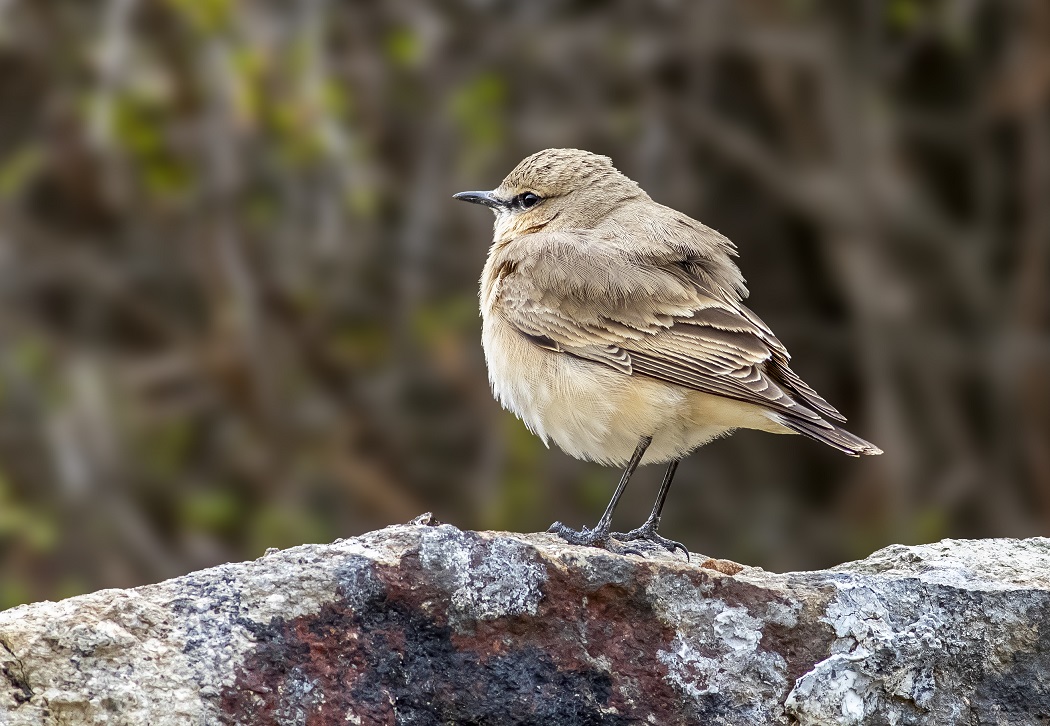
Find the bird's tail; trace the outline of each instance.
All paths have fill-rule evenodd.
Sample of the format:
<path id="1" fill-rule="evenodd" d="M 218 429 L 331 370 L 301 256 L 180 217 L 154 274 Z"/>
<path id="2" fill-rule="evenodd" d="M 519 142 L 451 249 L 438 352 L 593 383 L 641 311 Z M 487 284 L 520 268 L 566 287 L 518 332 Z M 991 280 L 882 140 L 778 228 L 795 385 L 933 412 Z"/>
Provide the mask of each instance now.
<path id="1" fill-rule="evenodd" d="M 883 453 L 880 448 L 834 424 L 821 419 L 806 419 L 787 416 L 777 416 L 779 423 L 798 433 L 829 445 L 850 456 L 871 455 L 878 455 Z"/>

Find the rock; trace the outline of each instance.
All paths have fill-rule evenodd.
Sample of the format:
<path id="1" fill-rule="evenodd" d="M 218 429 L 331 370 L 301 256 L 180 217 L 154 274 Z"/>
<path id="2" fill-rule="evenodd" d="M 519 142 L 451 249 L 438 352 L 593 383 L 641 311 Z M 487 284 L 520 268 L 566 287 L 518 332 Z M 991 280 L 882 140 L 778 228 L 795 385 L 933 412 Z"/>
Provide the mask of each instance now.
<path id="1" fill-rule="evenodd" d="M 1037 724 L 1050 718 L 1050 539 L 946 541 L 930 545 L 888 547 L 863 560 L 824 571 L 776 574 L 715 560 L 692 565 L 661 552 L 644 557 L 569 546 L 551 535 L 466 532 L 424 519 L 328 545 L 309 545 L 131 590 L 107 590 L 58 602 L 23 606 L 0 613 L 0 724 L 12 724 L 469 724 Z"/>

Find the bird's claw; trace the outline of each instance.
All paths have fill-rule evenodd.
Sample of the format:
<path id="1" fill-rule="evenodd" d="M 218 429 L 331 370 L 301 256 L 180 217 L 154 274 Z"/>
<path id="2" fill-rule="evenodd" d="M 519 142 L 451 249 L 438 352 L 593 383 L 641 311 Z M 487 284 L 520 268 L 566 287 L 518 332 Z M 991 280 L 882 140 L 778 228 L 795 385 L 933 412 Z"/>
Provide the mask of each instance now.
<path id="1" fill-rule="evenodd" d="M 592 529 L 584 527 L 580 530 L 575 530 L 559 522 L 555 522 L 546 530 L 557 535 L 567 542 L 574 545 L 595 547 L 609 549 L 609 533 L 608 528 L 599 528 Z"/>
<path id="2" fill-rule="evenodd" d="M 686 557 L 687 562 L 690 561 L 690 554 L 687 548 L 680 542 L 666 538 L 658 534 L 654 524 L 647 522 L 645 525 L 626 533 L 611 532 L 611 537 L 624 542 L 643 540 L 659 545 L 673 554 L 680 549 Z"/>
<path id="3" fill-rule="evenodd" d="M 609 532 L 609 528 L 599 526 L 592 529 L 586 526 L 578 530 L 557 521 L 547 527 L 547 532 L 557 535 L 570 544 L 605 549 L 615 555 L 636 555 L 643 558 L 647 554 L 634 547 L 626 546 L 613 542 L 613 538 L 622 542 L 645 540 L 656 543 L 672 552 L 679 548 L 689 561 L 689 552 L 685 544 L 657 535 L 655 527 L 642 526 L 625 534 Z"/>

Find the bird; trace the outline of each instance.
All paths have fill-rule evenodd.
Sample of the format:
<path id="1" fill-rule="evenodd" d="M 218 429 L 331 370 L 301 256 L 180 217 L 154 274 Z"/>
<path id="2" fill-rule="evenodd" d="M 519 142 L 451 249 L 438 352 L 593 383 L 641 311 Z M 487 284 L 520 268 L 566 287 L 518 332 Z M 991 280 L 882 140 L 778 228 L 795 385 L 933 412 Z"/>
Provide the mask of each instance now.
<path id="1" fill-rule="evenodd" d="M 577 149 L 545 149 L 523 159 L 494 190 L 459 192 L 454 199 L 488 207 L 495 215 L 492 241 L 481 277 L 479 295 L 484 355 L 493 395 L 549 447 L 550 441 L 575 458 L 624 468 L 611 499 L 595 527 L 575 530 L 556 520 L 549 530 L 571 544 L 638 553 L 631 543 L 646 541 L 689 556 L 687 547 L 658 533 L 663 507 L 680 460 L 700 446 L 740 428 L 807 436 L 851 456 L 882 454 L 878 447 L 839 426 L 846 419 L 791 369 L 789 352 L 768 326 L 742 302 L 749 292 L 734 259 L 738 250 L 727 237 L 681 212 L 656 202 L 635 182 L 617 170 L 609 157 Z M 612 514 L 638 465 L 667 464 L 653 511 L 641 526 L 628 532 L 612 532 Z"/>

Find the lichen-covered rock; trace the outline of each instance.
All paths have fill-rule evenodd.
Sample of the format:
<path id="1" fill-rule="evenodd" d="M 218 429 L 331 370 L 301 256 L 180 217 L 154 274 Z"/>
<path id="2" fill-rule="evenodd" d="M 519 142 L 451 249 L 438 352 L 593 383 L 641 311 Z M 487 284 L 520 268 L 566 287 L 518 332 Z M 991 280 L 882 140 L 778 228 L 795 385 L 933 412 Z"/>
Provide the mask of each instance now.
<path id="1" fill-rule="evenodd" d="M 821 572 L 775 574 L 716 561 L 693 565 L 659 552 L 643 557 L 569 546 L 552 536 L 469 532 L 421 523 L 394 527 L 330 545 L 304 546 L 131 591 L 104 591 L 55 603 L 40 603 L 0 612 L 0 724 L 483 724 L 1041 724 L 1050 717 L 1050 539 L 947 541 L 932 545 L 886 548 L 865 560 Z"/>

